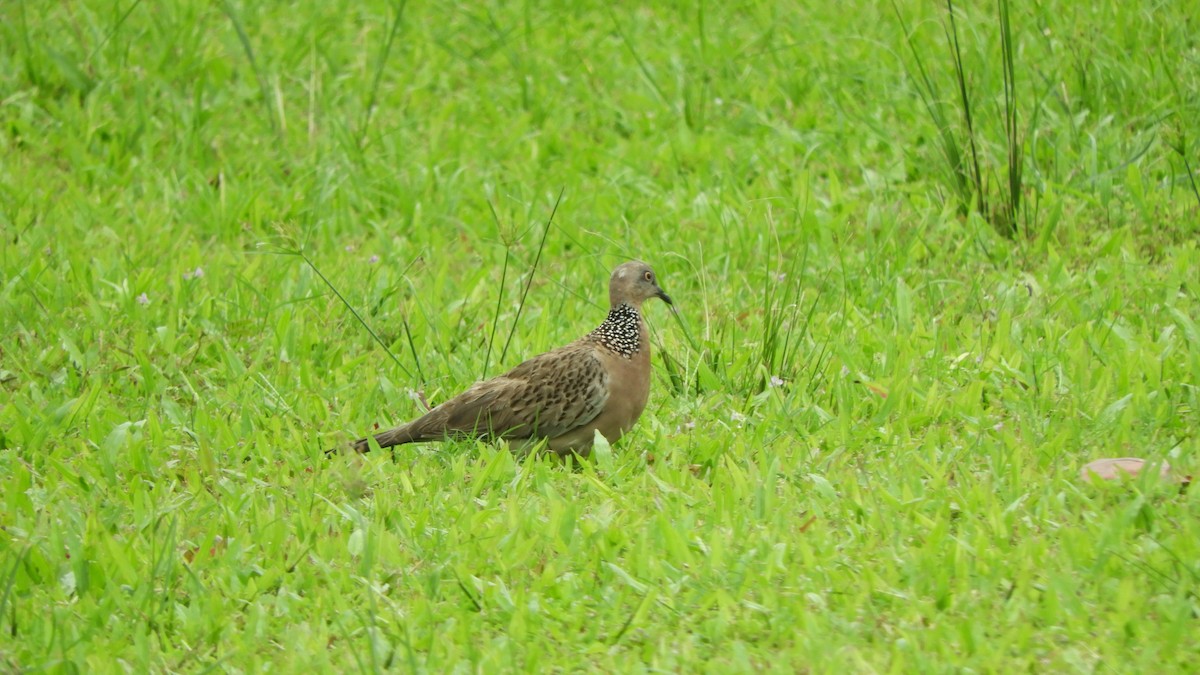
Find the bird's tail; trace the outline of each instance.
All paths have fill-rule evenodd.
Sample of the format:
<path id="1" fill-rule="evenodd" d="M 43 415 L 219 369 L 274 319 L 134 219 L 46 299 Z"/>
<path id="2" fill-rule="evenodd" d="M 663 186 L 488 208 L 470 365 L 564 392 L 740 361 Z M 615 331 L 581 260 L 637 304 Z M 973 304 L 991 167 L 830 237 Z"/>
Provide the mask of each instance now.
<path id="1" fill-rule="evenodd" d="M 411 424 L 407 424 L 381 433 L 374 436 L 375 439 L 380 448 L 387 448 L 416 441 L 418 437 L 413 433 Z M 364 453 L 370 450 L 368 438 L 363 438 L 355 441 L 353 446 L 356 451 Z"/>
<path id="2" fill-rule="evenodd" d="M 417 435 L 412 432 L 411 424 L 400 426 L 373 436 L 380 448 L 387 448 L 419 440 Z M 354 441 L 350 446 L 355 452 L 365 453 L 370 451 L 369 438 L 365 437 Z M 338 454 L 343 448 L 334 448 L 326 451 L 327 456 Z"/>

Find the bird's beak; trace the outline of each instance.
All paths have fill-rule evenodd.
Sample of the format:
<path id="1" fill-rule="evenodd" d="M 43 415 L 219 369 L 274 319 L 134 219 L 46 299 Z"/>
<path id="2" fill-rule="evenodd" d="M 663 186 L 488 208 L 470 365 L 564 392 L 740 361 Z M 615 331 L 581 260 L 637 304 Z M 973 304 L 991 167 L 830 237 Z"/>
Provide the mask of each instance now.
<path id="1" fill-rule="evenodd" d="M 660 288 L 655 296 L 661 299 L 667 304 L 673 306 L 673 302 L 671 298 Z"/>

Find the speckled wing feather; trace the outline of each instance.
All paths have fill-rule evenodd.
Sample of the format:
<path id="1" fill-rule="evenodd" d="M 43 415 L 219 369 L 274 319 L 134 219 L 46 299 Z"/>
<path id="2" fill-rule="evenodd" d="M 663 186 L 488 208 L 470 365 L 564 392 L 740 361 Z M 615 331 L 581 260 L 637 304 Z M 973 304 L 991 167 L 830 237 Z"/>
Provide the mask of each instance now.
<path id="1" fill-rule="evenodd" d="M 609 375 L 590 345 L 576 343 L 526 361 L 503 375 L 476 384 L 460 395 L 446 402 L 410 425 L 409 433 L 415 440 L 432 440 L 450 436 L 476 436 L 512 439 L 555 437 L 592 422 L 604 408 L 609 396 Z"/>

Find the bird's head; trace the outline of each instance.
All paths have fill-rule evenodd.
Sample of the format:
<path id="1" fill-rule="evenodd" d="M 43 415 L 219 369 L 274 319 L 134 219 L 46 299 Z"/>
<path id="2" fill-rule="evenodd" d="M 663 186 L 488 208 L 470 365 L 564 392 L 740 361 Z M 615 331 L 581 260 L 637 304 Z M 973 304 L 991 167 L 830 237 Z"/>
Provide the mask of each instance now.
<path id="1" fill-rule="evenodd" d="M 661 299 L 669 305 L 673 304 L 671 298 L 659 287 L 656 275 L 648 264 L 638 261 L 630 261 L 619 266 L 613 271 L 610 281 L 610 300 L 612 308 L 624 303 L 639 309 L 645 300 L 656 297 Z"/>

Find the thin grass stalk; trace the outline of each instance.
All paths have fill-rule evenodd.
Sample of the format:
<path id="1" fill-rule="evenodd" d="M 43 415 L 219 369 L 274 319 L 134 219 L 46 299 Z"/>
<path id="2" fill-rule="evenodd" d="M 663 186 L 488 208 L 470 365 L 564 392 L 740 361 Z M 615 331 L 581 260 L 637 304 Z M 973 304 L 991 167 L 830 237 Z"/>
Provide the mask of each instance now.
<path id="1" fill-rule="evenodd" d="M 32 544 L 29 544 L 22 550 L 20 554 L 14 557 L 12 569 L 5 576 L 3 594 L 0 594 L 0 618 L 2 618 L 6 607 L 8 607 L 9 599 L 19 570 L 25 564 L 25 560 L 32 548 Z M 10 628 L 12 636 L 15 638 L 17 633 L 17 627 L 15 618 L 12 618 Z"/>
<path id="2" fill-rule="evenodd" d="M 978 212 L 986 217 L 988 213 L 986 192 L 984 188 L 982 174 L 979 163 L 977 144 L 975 139 L 974 126 L 969 96 L 952 0 L 947 0 L 947 9 L 949 20 L 949 27 L 947 31 L 947 36 L 952 48 L 951 53 L 955 68 L 967 138 L 971 159 L 971 180 L 973 184 Z"/>
<path id="3" fill-rule="evenodd" d="M 610 6 L 606 6 L 615 30 L 633 57 L 643 75 L 651 86 L 659 101 L 665 106 L 670 107 L 667 96 L 662 88 L 657 82 L 644 59 L 640 55 L 623 29 L 615 14 Z"/>
<path id="4" fill-rule="evenodd" d="M 84 62 L 90 62 L 107 44 L 117 33 L 134 10 L 141 6 L 142 0 L 135 0 L 131 4 L 122 14 L 103 38 L 89 53 Z"/>
<path id="5" fill-rule="evenodd" d="M 1193 169 L 1188 158 L 1188 143 L 1180 125 L 1177 138 L 1175 143 L 1169 143 L 1169 147 L 1179 156 L 1183 164 L 1189 183 L 1198 205 L 1200 207 L 1200 188 L 1198 188 Z"/>
<path id="6" fill-rule="evenodd" d="M 488 341 L 483 368 L 480 378 L 486 379 L 492 353 L 504 296 L 504 290 L 506 285 L 507 273 L 511 257 L 511 248 L 506 245 L 505 253 L 495 311 L 493 318 L 491 330 Z M 489 198 L 488 205 L 498 228 L 502 226 L 493 202 Z"/>
<path id="7" fill-rule="evenodd" d="M 762 292 L 763 304 L 762 308 L 763 324 L 761 333 L 762 337 L 757 362 L 769 373 L 773 373 L 777 338 L 781 318 L 776 298 L 777 292 L 777 285 L 771 281 L 776 272 L 769 267 L 766 271 L 765 286 Z M 746 373 L 746 381 L 742 384 L 742 388 L 749 389 L 754 387 L 753 380 L 758 374 L 753 371 Z M 767 383 L 760 381 L 757 387 L 760 391 L 766 387 Z"/>
<path id="8" fill-rule="evenodd" d="M 518 325 L 520 316 L 522 311 L 541 257 L 550 230 L 557 210 L 565 193 L 565 186 L 560 191 L 550 215 L 547 221 L 524 289 L 520 298 L 517 310 L 500 358 L 502 363 L 505 359 L 512 339 Z"/>
<path id="9" fill-rule="evenodd" d="M 1017 235 L 1018 223 L 1018 215 L 1021 201 L 1023 181 L 1023 144 L 1018 127 L 1018 116 L 1016 86 L 1009 6 L 1008 0 L 998 0 L 1005 101 L 1005 131 L 1007 143 L 1007 161 L 1008 191 L 1006 202 L 1007 213 L 1006 234 L 1011 237 Z"/>
<path id="10" fill-rule="evenodd" d="M 789 361 L 788 357 L 789 345 L 796 322 L 788 321 L 796 308 L 800 292 L 800 285 L 795 276 L 797 262 L 794 257 L 791 265 L 783 276 L 786 281 L 782 289 L 776 290 L 778 285 L 772 282 L 771 276 L 775 273 L 768 269 L 767 287 L 764 293 L 764 318 L 763 341 L 759 361 L 767 370 L 769 376 L 783 376 L 788 373 Z M 809 253 L 806 247 L 804 256 L 801 260 L 801 268 Z M 770 382 L 761 382 L 759 389 L 763 390 Z M 787 327 L 785 332 L 784 327 L 785 322 Z"/>
<path id="11" fill-rule="evenodd" d="M 283 145 L 284 139 L 283 132 L 271 104 L 271 98 L 265 74 L 257 62 L 252 45 L 230 0 L 222 0 L 222 9 L 231 22 L 233 26 L 256 78 L 260 91 L 260 95 L 268 121 L 281 146 Z"/>
<path id="12" fill-rule="evenodd" d="M 295 249 L 284 253 L 299 256 L 318 276 L 350 312 L 360 324 L 384 350 L 393 361 L 409 378 L 414 374 L 404 366 L 383 341 L 339 291 L 337 287 L 328 279 L 302 249 Z M 402 314 L 401 318 L 407 339 L 415 359 L 416 352 L 408 324 Z M 416 365 L 420 381 L 424 382 L 424 377 L 418 359 Z"/>
<path id="13" fill-rule="evenodd" d="M 412 336 L 412 332 L 405 313 L 401 311 L 400 317 L 406 340 L 411 355 L 414 361 L 420 383 L 424 383 L 425 379 L 420 361 L 420 357 L 415 347 L 415 342 Z"/>
<path id="14" fill-rule="evenodd" d="M 405 8 L 408 0 L 398 0 L 395 5 L 395 12 L 390 30 L 382 51 L 376 64 L 371 88 L 363 118 L 358 131 L 357 145 L 361 148 L 365 139 L 375 109 L 377 105 L 378 95 L 384 69 L 388 60 L 392 47 L 401 27 Z"/>
<path id="15" fill-rule="evenodd" d="M 793 321 L 789 323 L 787 332 L 785 333 L 781 353 L 781 372 L 788 372 L 789 376 L 794 377 L 794 371 L 790 366 L 792 358 L 792 351 L 798 338 L 795 333 L 800 326 L 807 326 L 811 316 L 811 310 L 802 322 Z M 794 263 L 788 277 L 791 291 L 791 297 L 788 306 L 794 309 L 799 309 L 802 290 L 803 270 L 807 268 L 807 260 L 811 247 L 805 246 L 804 254 L 798 263 Z M 797 267 L 801 270 L 800 277 L 795 276 Z M 816 298 L 821 297 L 818 289 Z"/>
<path id="16" fill-rule="evenodd" d="M 1197 205 L 1200 206 L 1200 189 L 1198 189 L 1195 177 L 1195 173 L 1190 164 L 1189 160 L 1184 152 L 1180 152 L 1181 158 L 1194 195 L 1197 201 Z"/>
<path id="17" fill-rule="evenodd" d="M 954 187 L 958 196 L 960 213 L 965 215 L 971 204 L 971 190 L 961 150 L 944 110 L 936 87 L 912 38 L 912 34 L 902 16 L 894 0 L 892 6 L 905 37 L 906 43 L 915 63 L 918 80 L 917 92 L 937 130 L 942 151 L 949 165 Z"/>

